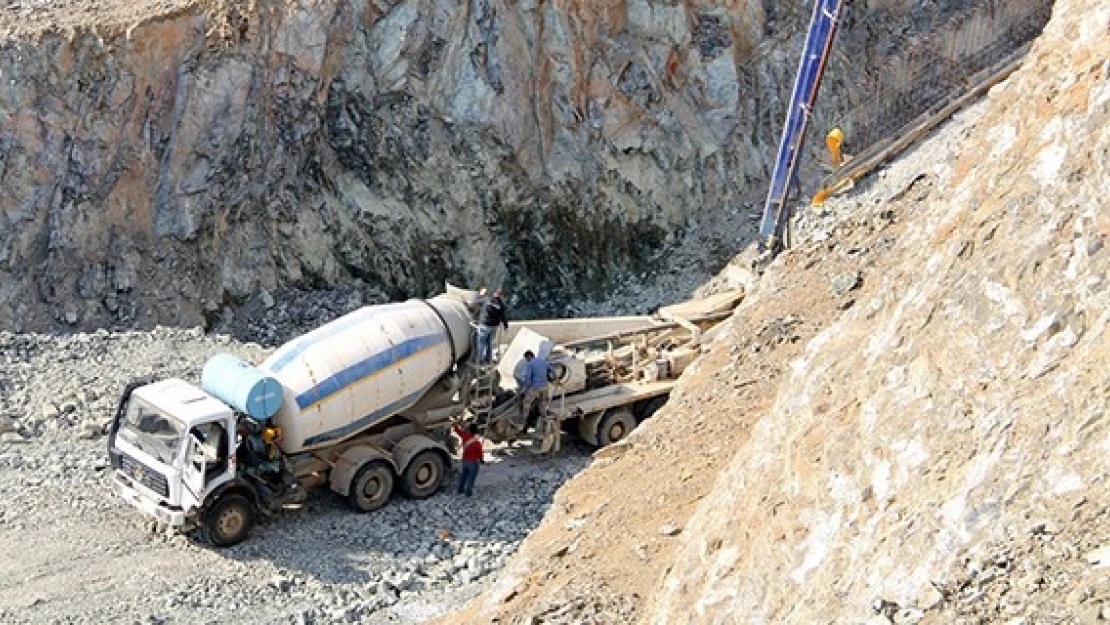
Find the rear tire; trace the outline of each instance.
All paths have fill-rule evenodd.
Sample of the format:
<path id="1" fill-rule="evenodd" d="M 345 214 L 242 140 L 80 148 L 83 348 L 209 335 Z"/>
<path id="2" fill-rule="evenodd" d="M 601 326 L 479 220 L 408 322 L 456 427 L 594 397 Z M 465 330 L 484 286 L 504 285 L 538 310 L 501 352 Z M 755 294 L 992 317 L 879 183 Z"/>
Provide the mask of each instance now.
<path id="1" fill-rule="evenodd" d="M 608 412 L 602 419 L 598 427 L 597 436 L 598 446 L 603 447 L 625 439 L 636 426 L 637 422 L 631 411 L 626 408 L 619 408 Z"/>
<path id="2" fill-rule="evenodd" d="M 205 525 L 209 540 L 214 544 L 221 547 L 228 547 L 239 543 L 246 539 L 253 524 L 254 518 L 253 508 L 249 500 L 241 495 L 233 494 L 220 498 L 205 516 Z"/>
<path id="3" fill-rule="evenodd" d="M 402 475 L 401 488 L 406 496 L 413 499 L 425 499 L 438 492 L 443 482 L 446 471 L 446 464 L 441 454 L 433 449 L 429 449 L 419 453 L 409 462 Z"/>
<path id="4" fill-rule="evenodd" d="M 348 495 L 349 503 L 355 511 L 362 513 L 370 512 L 384 506 L 387 502 L 393 490 L 394 476 L 392 469 L 383 461 L 372 461 L 360 468 L 351 482 Z"/>

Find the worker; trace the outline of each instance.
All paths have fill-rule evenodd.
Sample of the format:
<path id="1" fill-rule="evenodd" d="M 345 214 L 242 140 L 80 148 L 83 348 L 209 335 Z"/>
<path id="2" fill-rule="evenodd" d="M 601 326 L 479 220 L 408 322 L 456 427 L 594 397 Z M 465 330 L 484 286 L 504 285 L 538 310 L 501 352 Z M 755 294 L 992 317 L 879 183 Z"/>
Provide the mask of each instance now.
<path id="1" fill-rule="evenodd" d="M 524 394 L 523 398 L 522 413 L 526 430 L 534 406 L 538 409 L 540 421 L 546 418 L 546 401 L 548 378 L 550 371 L 550 366 L 544 358 L 536 356 L 534 352 L 529 350 L 524 353 L 525 365 L 521 382 Z M 537 431 L 542 431 L 543 422 L 537 422 Z"/>
<path id="2" fill-rule="evenodd" d="M 826 140 L 827 146 L 830 152 L 833 167 L 838 168 L 843 164 L 842 146 L 844 139 L 843 131 L 838 127 L 834 127 L 827 135 Z"/>
<path id="3" fill-rule="evenodd" d="M 480 465 L 484 463 L 484 453 L 482 443 L 478 435 L 478 425 L 472 423 L 464 429 L 458 423 L 452 427 L 461 440 L 462 446 L 462 464 L 460 478 L 457 490 L 458 494 L 464 494 L 468 497 L 472 496 Z"/>
<path id="4" fill-rule="evenodd" d="M 269 424 L 251 427 L 241 423 L 237 429 L 240 439 L 236 454 L 237 461 L 243 469 L 243 476 L 254 483 L 263 502 L 267 507 L 277 500 L 293 499 L 290 495 L 303 495 L 303 490 L 298 488 L 291 474 L 284 467 L 285 460 L 279 446 L 282 436 L 281 428 Z"/>
<path id="5" fill-rule="evenodd" d="M 280 427 L 268 425 L 263 427 L 260 436 L 262 442 L 264 447 L 264 456 L 261 468 L 264 475 L 271 474 L 275 474 L 280 475 L 282 471 L 282 455 L 279 446 L 282 435 Z"/>
<path id="6" fill-rule="evenodd" d="M 265 461 L 266 449 L 260 434 L 255 432 L 244 423 L 240 423 L 237 431 L 239 438 L 236 454 L 237 463 L 245 469 L 256 469 Z"/>
<path id="7" fill-rule="evenodd" d="M 508 317 L 505 305 L 502 299 L 502 291 L 499 289 L 494 291 L 493 296 L 482 302 L 478 317 L 478 355 L 480 364 L 486 364 L 492 362 L 494 351 L 495 337 L 499 326 L 507 330 L 507 321 Z"/>

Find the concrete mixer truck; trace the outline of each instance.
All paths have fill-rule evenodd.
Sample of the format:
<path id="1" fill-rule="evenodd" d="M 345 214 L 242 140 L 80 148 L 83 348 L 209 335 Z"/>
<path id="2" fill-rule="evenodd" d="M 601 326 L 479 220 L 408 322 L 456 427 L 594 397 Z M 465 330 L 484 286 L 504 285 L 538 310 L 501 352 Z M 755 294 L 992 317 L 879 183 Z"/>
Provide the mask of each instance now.
<path id="1" fill-rule="evenodd" d="M 257 514 L 270 514 L 302 499 L 307 488 L 326 483 L 361 512 L 384 506 L 396 486 L 409 498 L 426 498 L 438 491 L 452 461 L 446 443 L 450 420 L 461 410 L 458 400 L 464 360 L 469 350 L 471 314 L 464 296 L 450 293 L 430 299 L 362 308 L 283 345 L 256 368 L 224 354 L 206 363 L 200 387 L 181 379 L 136 381 L 125 389 L 107 439 L 116 489 L 131 505 L 179 531 L 203 528 L 215 545 L 227 546 L 245 540 Z"/>

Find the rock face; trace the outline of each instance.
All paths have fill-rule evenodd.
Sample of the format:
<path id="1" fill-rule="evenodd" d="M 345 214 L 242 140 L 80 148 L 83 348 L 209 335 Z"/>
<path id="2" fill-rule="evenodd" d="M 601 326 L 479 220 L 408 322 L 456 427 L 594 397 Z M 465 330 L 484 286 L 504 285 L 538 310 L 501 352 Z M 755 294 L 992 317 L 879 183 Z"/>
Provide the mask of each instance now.
<path id="1" fill-rule="evenodd" d="M 402 2 L 263 2 L 199 2 L 124 26 L 77 27 L 67 36 L 49 33 L 10 38 L 0 51 L 0 327 L 43 328 L 56 323 L 85 326 L 198 322 L 224 304 L 239 304 L 262 289 L 327 286 L 359 277 L 395 297 L 435 292 L 444 280 L 508 285 L 521 301 L 535 302 L 556 289 L 577 294 L 599 289 L 616 268 L 639 269 L 698 212 L 736 204 L 749 176 L 758 177 L 771 133 L 734 132 L 758 94 L 741 94 L 737 67 L 762 38 L 766 20 L 760 7 L 702 8 L 656 4 L 406 0 Z M 757 97 L 778 97 L 776 83 Z"/>
<path id="2" fill-rule="evenodd" d="M 935 188 L 915 202 L 918 209 L 889 253 L 894 262 L 880 266 L 868 295 L 812 341 L 780 388 L 779 396 L 682 533 L 684 544 L 648 609 L 651 623 L 791 622 L 965 622 L 1094 622 L 1107 599 L 1104 579 L 1089 555 L 1103 545 L 1109 429 L 1106 412 L 1110 258 L 1103 248 L 1110 233 L 1110 173 L 1105 156 L 1110 147 L 1110 5 L 1092 0 L 1059 1 L 1052 22 L 1017 75 L 991 93 L 984 121 L 966 140 L 962 159 L 933 168 Z"/>
<path id="3" fill-rule="evenodd" d="M 428 0 L 88 2 L 81 0 L 19 0 L 0 22 L 0 328 L 212 323 L 220 308 L 287 287 L 321 289 L 355 278 L 396 298 L 436 292 L 445 280 L 508 286 L 518 309 L 551 313 L 576 296 L 605 293 L 617 272 L 659 271 L 667 250 L 695 226 L 720 232 L 716 256 L 738 250 L 752 235 L 740 205 L 761 200 L 810 4 L 738 2 Z M 873 2 L 855 11 L 841 36 L 855 57 L 884 53 L 881 21 L 911 26 L 912 9 L 901 2 Z M 852 57 L 837 57 L 824 86 L 839 108 L 868 97 L 865 89 L 852 90 Z"/>

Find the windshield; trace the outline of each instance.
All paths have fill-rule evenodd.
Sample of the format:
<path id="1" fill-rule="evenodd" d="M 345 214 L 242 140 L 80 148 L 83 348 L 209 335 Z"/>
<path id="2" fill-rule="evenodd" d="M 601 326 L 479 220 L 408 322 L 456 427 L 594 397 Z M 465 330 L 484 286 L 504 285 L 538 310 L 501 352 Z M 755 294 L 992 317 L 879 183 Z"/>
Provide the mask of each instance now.
<path id="1" fill-rule="evenodd" d="M 171 464 L 184 431 L 184 425 L 175 419 L 159 410 L 147 402 L 133 395 L 129 400 L 119 436 L 123 440 L 164 463 Z"/>

